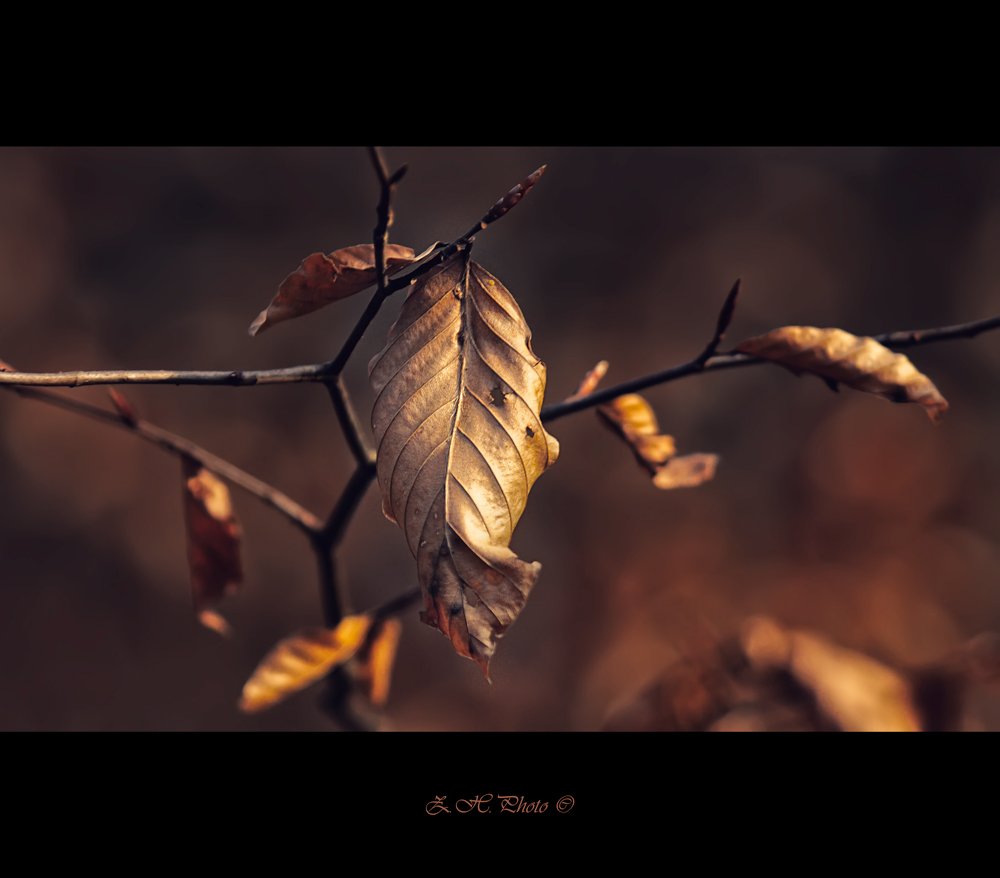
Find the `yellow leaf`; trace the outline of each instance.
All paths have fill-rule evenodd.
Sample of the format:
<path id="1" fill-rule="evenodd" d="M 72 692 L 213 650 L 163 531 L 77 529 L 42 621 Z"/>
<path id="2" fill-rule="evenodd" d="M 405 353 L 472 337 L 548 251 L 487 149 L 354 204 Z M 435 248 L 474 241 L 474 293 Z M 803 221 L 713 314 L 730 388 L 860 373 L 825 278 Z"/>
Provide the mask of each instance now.
<path id="1" fill-rule="evenodd" d="M 513 296 L 500 281 L 461 252 L 413 285 L 385 347 L 370 363 L 370 378 L 376 397 L 371 420 L 377 444 L 377 474 L 385 515 L 402 528 L 415 558 L 424 599 L 423 621 L 445 633 L 458 653 L 476 661 L 486 674 L 498 640 L 521 611 L 539 575 L 540 564 L 523 562 L 508 547 L 534 481 L 558 458 L 558 443 L 545 430 L 539 417 L 546 383 L 546 368 L 530 348 L 530 331 Z"/>
<path id="2" fill-rule="evenodd" d="M 949 405 L 928 377 L 919 372 L 905 355 L 893 352 L 872 338 L 856 336 L 837 328 L 827 329 L 803 326 L 786 326 L 747 340 L 736 346 L 737 351 L 778 363 L 797 373 L 804 372 L 815 374 L 831 382 L 839 382 L 856 389 L 886 398 L 893 402 L 907 402 L 920 404 L 933 422 L 938 422 Z"/>
<path id="3" fill-rule="evenodd" d="M 637 461 L 654 476 L 660 467 L 676 453 L 674 438 L 660 433 L 656 415 L 649 403 L 640 394 L 626 394 L 598 407 L 597 412 L 602 421 L 622 438 L 632 449 Z"/>
<path id="4" fill-rule="evenodd" d="M 321 678 L 330 670 L 352 658 L 364 644 L 373 620 L 367 615 L 346 616 L 334 629 L 305 629 L 279 642 L 262 660 L 244 686 L 239 708 L 245 712 L 254 712 L 270 707 Z"/>
<path id="5" fill-rule="evenodd" d="M 377 707 L 382 707 L 387 703 L 395 659 L 402 630 L 402 624 L 398 619 L 390 618 L 378 623 L 370 631 L 364 647 L 356 657 L 357 676 L 364 692 L 372 704 Z"/>
<path id="6" fill-rule="evenodd" d="M 785 629 L 772 620 L 756 618 L 745 623 L 741 641 L 748 659 L 757 667 L 782 667 L 814 696 L 820 709 L 844 731 L 919 731 L 921 727 L 918 711 L 912 699 L 911 687 L 899 673 L 874 659 L 855 651 L 838 646 L 822 636 L 805 631 Z"/>

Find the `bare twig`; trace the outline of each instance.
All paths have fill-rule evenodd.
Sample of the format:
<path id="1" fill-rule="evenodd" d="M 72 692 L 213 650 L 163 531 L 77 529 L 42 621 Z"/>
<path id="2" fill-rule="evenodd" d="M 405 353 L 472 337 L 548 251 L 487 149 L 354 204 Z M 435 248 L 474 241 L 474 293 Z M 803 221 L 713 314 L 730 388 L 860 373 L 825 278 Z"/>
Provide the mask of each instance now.
<path id="1" fill-rule="evenodd" d="M 715 355 L 734 314 L 737 300 L 740 289 L 740 280 L 737 279 L 727 296 L 720 311 L 717 321 L 715 334 L 701 354 L 696 358 L 696 362 L 703 364 Z"/>
<path id="2" fill-rule="evenodd" d="M 294 524 L 311 536 L 322 530 L 323 522 L 313 513 L 276 488 L 266 483 L 230 462 L 208 451 L 190 440 L 166 430 L 146 420 L 130 418 L 126 415 L 110 411 L 85 402 L 34 389 L 13 387 L 12 391 L 25 398 L 43 402 L 125 430 L 173 454 L 190 458 L 279 511 Z"/>
<path id="3" fill-rule="evenodd" d="M 695 374 L 762 364 L 768 361 L 738 353 L 729 353 L 710 357 L 706 362 L 700 362 L 697 358 L 688 362 L 602 389 L 586 396 L 548 406 L 542 409 L 541 419 L 547 423 L 573 413 L 594 407 L 624 394 L 633 393 Z M 885 333 L 871 337 L 888 347 L 900 349 L 949 340 L 972 338 L 982 333 L 1000 328 L 1000 316 L 948 327 Z"/>
<path id="4" fill-rule="evenodd" d="M 82 371 L 51 373 L 32 373 L 20 372 L 0 373 L 0 385 L 77 387 L 86 385 L 131 384 L 207 385 L 248 386 L 311 382 L 327 382 L 333 377 L 339 376 L 364 333 L 380 309 L 385 298 L 408 286 L 421 276 L 469 245 L 476 235 L 494 221 L 507 213 L 535 183 L 544 166 L 499 200 L 484 217 L 462 235 L 409 272 L 384 283 L 384 290 L 375 294 L 335 358 L 325 363 L 265 370 L 198 371 L 184 370 L 136 370 Z M 401 175 L 398 171 L 387 179 L 394 186 Z M 502 211 L 498 207 L 512 200 Z"/>
<path id="5" fill-rule="evenodd" d="M 327 382 L 326 387 L 328 391 L 342 430 L 352 453 L 359 466 L 366 466 L 372 464 L 375 458 L 375 452 L 359 420 L 346 388 L 343 383 L 342 377 L 338 376 L 336 380 Z"/>

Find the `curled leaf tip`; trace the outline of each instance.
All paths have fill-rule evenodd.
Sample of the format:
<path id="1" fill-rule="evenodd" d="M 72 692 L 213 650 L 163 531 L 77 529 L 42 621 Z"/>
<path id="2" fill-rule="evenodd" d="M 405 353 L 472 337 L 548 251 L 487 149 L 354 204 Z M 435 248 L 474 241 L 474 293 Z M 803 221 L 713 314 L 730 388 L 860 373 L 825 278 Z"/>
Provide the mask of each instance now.
<path id="1" fill-rule="evenodd" d="M 268 312 L 266 309 L 261 311 L 249 326 L 248 333 L 250 337 L 255 337 L 261 332 L 265 330 L 268 326 Z"/>

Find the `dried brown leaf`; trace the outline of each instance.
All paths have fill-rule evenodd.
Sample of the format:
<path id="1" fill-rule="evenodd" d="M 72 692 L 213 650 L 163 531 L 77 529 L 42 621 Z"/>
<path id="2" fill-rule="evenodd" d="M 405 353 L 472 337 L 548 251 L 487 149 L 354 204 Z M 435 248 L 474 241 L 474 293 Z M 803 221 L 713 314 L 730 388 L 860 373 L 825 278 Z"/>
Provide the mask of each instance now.
<path id="1" fill-rule="evenodd" d="M 653 485 L 662 490 L 696 487 L 714 478 L 719 459 L 716 454 L 696 453 L 671 458 L 667 463 L 660 467 L 653 477 Z"/>
<path id="2" fill-rule="evenodd" d="M 371 419 L 378 447 L 377 472 L 385 515 L 402 527 L 417 564 L 425 607 L 420 618 L 449 637 L 457 653 L 475 660 L 486 673 L 498 639 L 519 614 L 540 572 L 540 564 L 524 562 L 509 549 L 510 538 L 525 507 L 531 485 L 558 456 L 558 442 L 545 431 L 539 416 L 545 389 L 545 366 L 530 349 L 530 332 L 518 305 L 502 282 L 460 253 L 414 284 L 384 347 L 368 367 L 376 398 Z"/>
<path id="3" fill-rule="evenodd" d="M 566 401 L 571 401 L 589 395 L 595 391 L 597 387 L 608 371 L 609 365 L 608 361 L 602 360 L 597 363 L 591 370 L 586 373 L 575 393 L 568 397 Z"/>
<path id="4" fill-rule="evenodd" d="M 255 712 L 270 707 L 321 678 L 333 668 L 351 659 L 364 644 L 372 623 L 371 616 L 362 614 L 344 617 L 335 629 L 306 629 L 280 641 L 262 660 L 244 686 L 239 708 L 245 712 Z"/>
<path id="5" fill-rule="evenodd" d="M 210 611 L 224 596 L 237 592 L 243 578 L 240 554 L 241 528 L 234 515 L 228 487 L 215 475 L 192 460 L 184 458 L 182 462 L 184 485 L 184 507 L 187 532 L 188 556 L 191 575 L 193 602 L 200 621 L 208 627 L 221 632 L 229 628 L 218 615 Z"/>
<path id="6" fill-rule="evenodd" d="M 797 373 L 806 372 L 818 375 L 829 382 L 840 382 L 850 387 L 886 398 L 894 402 L 916 403 L 922 406 L 931 420 L 937 423 L 948 408 L 948 403 L 928 377 L 919 372 L 905 355 L 893 352 L 872 338 L 856 336 L 839 329 L 801 326 L 786 326 L 747 340 L 737 346 L 735 350 L 778 363 Z"/>
<path id="7" fill-rule="evenodd" d="M 270 305 L 255 318 L 249 329 L 249 335 L 255 336 L 277 323 L 310 313 L 331 303 L 357 294 L 376 282 L 374 247 L 369 243 L 340 249 L 328 254 L 314 253 L 305 258 L 297 269 L 285 278 Z M 387 273 L 391 273 L 420 259 L 411 248 L 389 243 L 385 249 L 385 261 Z"/>
<path id="8" fill-rule="evenodd" d="M 652 475 L 677 452 L 673 437 L 660 433 L 656 415 L 649 403 L 640 394 L 626 394 L 598 407 L 597 413 L 601 420 L 630 446 L 639 464 Z"/>
<path id="9" fill-rule="evenodd" d="M 398 619 L 389 618 L 376 623 L 369 633 L 364 647 L 356 657 L 356 676 L 365 695 L 374 706 L 381 708 L 387 704 L 395 658 L 402 630 L 402 624 Z"/>

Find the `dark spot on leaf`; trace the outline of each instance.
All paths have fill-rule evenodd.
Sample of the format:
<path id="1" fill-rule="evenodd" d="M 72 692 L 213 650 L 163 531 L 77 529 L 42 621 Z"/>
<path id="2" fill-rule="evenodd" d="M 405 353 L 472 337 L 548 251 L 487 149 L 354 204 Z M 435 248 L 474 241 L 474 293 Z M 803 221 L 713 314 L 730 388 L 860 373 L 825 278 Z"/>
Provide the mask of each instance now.
<path id="1" fill-rule="evenodd" d="M 490 391 L 490 401 L 492 405 L 499 407 L 503 406 L 505 402 L 505 398 L 506 394 L 504 393 L 500 384 L 496 384 Z"/>
<path id="2" fill-rule="evenodd" d="M 530 426 L 526 426 L 525 430 L 526 434 L 526 435 L 529 439 L 534 437 L 535 433 Z"/>
<path id="3" fill-rule="evenodd" d="M 433 596 L 437 594 L 440 588 L 440 584 L 437 579 L 433 579 L 428 586 L 428 593 Z"/>
<path id="4" fill-rule="evenodd" d="M 464 344 L 465 334 L 464 329 L 459 331 L 456 338 L 457 342 L 460 346 Z"/>
<path id="5" fill-rule="evenodd" d="M 453 616 L 457 615 L 462 612 L 463 607 L 462 604 L 456 603 L 449 606 L 449 613 Z"/>

